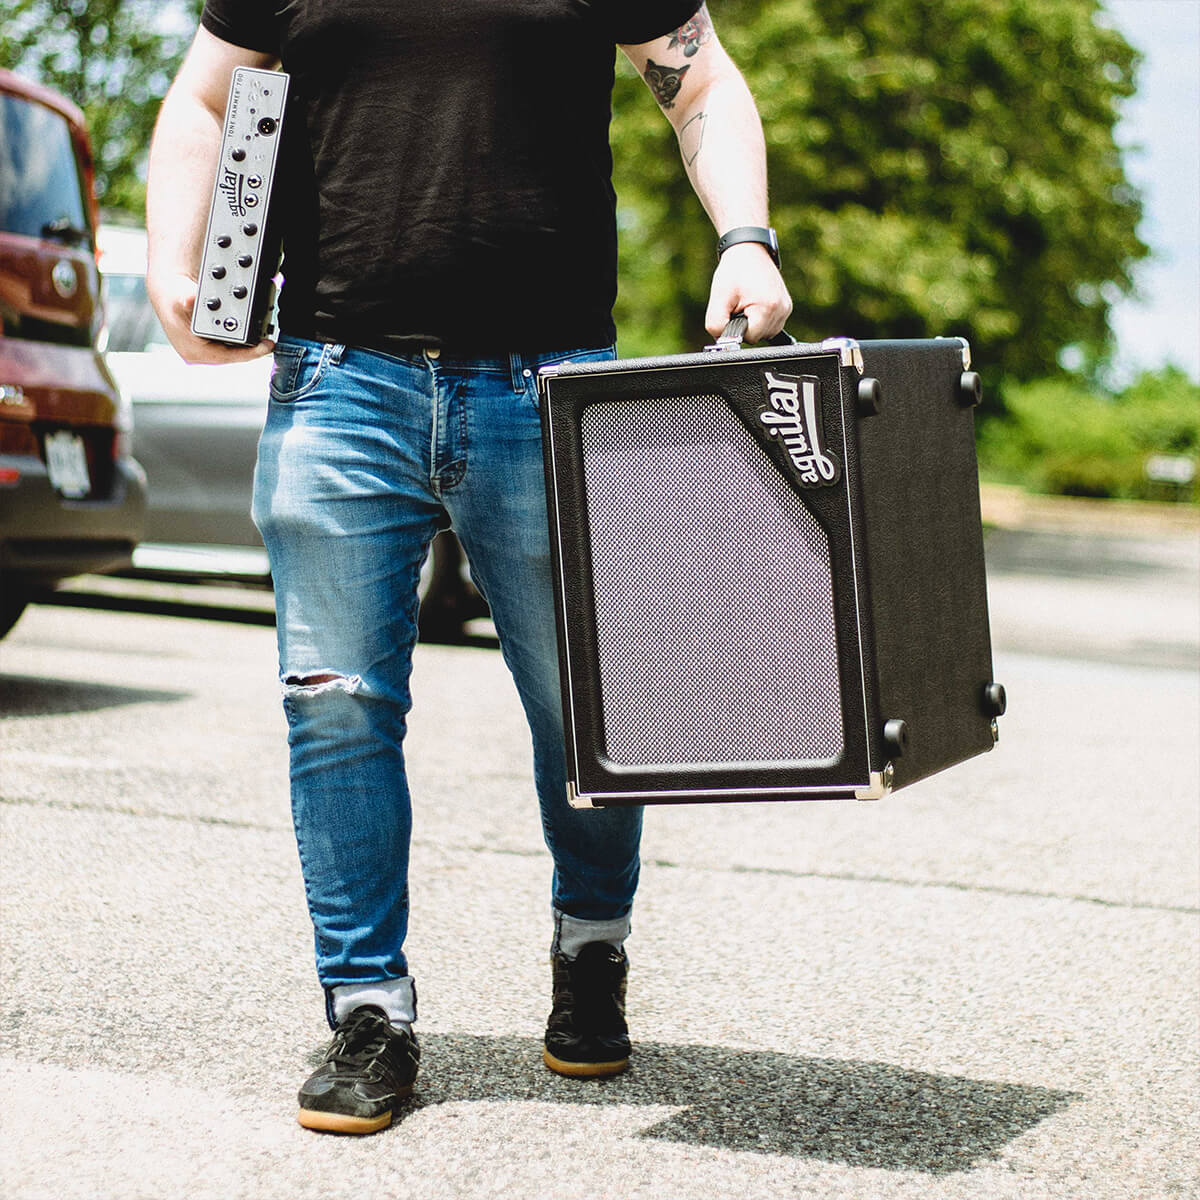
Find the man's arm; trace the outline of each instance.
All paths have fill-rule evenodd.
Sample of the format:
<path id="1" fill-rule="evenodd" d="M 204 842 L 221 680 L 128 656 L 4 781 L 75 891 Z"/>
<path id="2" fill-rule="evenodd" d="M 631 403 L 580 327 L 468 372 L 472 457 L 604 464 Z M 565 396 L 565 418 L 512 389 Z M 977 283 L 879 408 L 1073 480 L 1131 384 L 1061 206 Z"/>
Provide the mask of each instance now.
<path id="1" fill-rule="evenodd" d="M 688 176 L 719 236 L 739 226 L 768 226 L 765 146 L 759 116 L 744 80 L 716 37 L 705 5 L 696 16 L 671 34 L 645 44 L 621 47 L 651 90 L 675 130 Z M 749 321 L 748 340 L 760 341 L 780 331 L 793 307 L 785 284 L 766 248 L 755 243 L 739 243 L 726 250 L 716 267 L 705 321 L 708 332 L 717 337 L 733 312 L 744 311 Z"/>
<path id="2" fill-rule="evenodd" d="M 161 107 L 151 147 L 147 185 L 148 293 L 171 344 L 189 362 L 225 363 L 254 358 L 270 352 L 273 343 L 265 341 L 248 348 L 231 347 L 194 336 L 189 327 L 197 293 L 197 280 L 222 135 L 225 109 L 233 70 L 238 66 L 273 68 L 278 64 L 271 56 L 230 45 L 201 27 Z"/>

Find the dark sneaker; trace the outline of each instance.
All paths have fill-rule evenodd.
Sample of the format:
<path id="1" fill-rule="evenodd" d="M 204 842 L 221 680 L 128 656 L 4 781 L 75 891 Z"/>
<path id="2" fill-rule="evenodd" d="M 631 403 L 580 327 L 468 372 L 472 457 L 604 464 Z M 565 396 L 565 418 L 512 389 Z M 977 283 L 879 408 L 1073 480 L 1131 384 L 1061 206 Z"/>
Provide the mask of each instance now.
<path id="1" fill-rule="evenodd" d="M 604 942 L 587 943 L 573 961 L 562 955 L 553 955 L 553 1000 L 544 1043 L 544 1062 L 553 1072 L 572 1077 L 594 1077 L 614 1075 L 627 1068 L 631 1051 L 625 1015 L 625 1002 L 628 959 L 623 952 Z"/>
<path id="2" fill-rule="evenodd" d="M 412 1033 L 394 1028 L 381 1008 L 367 1005 L 354 1009 L 337 1026 L 320 1068 L 308 1079 L 299 1092 L 299 1124 L 313 1130 L 364 1135 L 384 1128 L 391 1123 L 394 1106 L 412 1093 L 418 1067 L 419 1049 Z"/>

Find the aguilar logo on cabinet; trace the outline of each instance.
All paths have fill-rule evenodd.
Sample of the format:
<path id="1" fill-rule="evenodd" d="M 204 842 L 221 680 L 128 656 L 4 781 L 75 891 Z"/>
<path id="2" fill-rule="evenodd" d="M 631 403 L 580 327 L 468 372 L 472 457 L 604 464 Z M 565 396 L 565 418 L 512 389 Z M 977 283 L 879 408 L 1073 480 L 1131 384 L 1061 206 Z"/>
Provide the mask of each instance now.
<path id="1" fill-rule="evenodd" d="M 759 419 L 769 434 L 781 442 L 801 482 L 810 486 L 830 486 L 840 479 L 840 463 L 825 449 L 820 413 L 820 381 L 816 376 L 777 374 L 768 370 L 763 372 L 764 382 L 768 405 L 759 412 Z"/>

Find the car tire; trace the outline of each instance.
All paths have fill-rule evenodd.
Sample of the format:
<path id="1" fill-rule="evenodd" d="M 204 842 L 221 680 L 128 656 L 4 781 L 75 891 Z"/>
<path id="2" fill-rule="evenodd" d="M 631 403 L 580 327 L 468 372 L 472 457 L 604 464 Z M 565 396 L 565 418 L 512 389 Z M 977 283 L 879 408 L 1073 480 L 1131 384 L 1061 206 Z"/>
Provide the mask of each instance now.
<path id="1" fill-rule="evenodd" d="M 488 605 L 465 573 L 465 556 L 457 537 L 448 530 L 442 530 L 436 535 L 422 572 L 418 626 L 420 640 L 429 643 L 455 645 L 468 644 L 471 640 L 466 627 L 468 621 L 490 615 Z"/>
<path id="2" fill-rule="evenodd" d="M 24 595 L 6 593 L 0 596 L 0 638 L 5 637 L 17 622 L 28 604 L 28 599 Z"/>

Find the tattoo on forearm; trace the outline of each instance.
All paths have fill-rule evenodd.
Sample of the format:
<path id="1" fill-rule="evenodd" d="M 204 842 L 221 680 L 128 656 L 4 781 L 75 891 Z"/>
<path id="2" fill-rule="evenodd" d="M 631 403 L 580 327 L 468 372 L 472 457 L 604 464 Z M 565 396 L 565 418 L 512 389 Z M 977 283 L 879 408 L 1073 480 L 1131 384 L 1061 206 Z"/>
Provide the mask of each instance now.
<path id="1" fill-rule="evenodd" d="M 702 5 L 698 13 L 671 34 L 669 44 L 670 48 L 681 48 L 685 56 L 689 58 L 696 54 L 700 47 L 709 41 L 713 34 L 712 24 L 705 5 Z"/>
<path id="2" fill-rule="evenodd" d="M 657 64 L 652 60 L 648 60 L 644 76 L 647 83 L 662 109 L 671 109 L 682 85 L 682 78 L 690 68 L 688 65 L 677 67 L 664 66 Z"/>
<path id="3" fill-rule="evenodd" d="M 680 131 L 679 138 L 682 155 L 686 165 L 690 167 L 695 161 L 701 151 L 707 119 L 707 113 L 701 112 L 689 119 Z"/>

